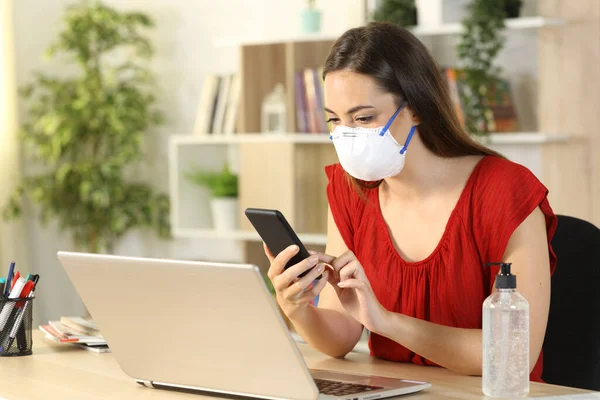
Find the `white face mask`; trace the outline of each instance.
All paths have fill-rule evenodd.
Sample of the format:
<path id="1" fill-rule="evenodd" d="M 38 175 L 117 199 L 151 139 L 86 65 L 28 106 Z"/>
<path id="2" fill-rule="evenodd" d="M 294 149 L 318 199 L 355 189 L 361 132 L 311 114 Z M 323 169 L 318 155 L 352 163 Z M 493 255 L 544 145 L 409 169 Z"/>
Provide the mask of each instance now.
<path id="1" fill-rule="evenodd" d="M 413 125 L 403 147 L 392 137 L 389 128 L 398 114 L 404 106 L 403 104 L 394 114 L 384 127 L 372 128 L 337 126 L 331 134 L 330 138 L 333 142 L 340 162 L 345 171 L 355 178 L 364 181 L 376 181 L 399 174 L 404 166 L 407 147 L 417 127 Z"/>

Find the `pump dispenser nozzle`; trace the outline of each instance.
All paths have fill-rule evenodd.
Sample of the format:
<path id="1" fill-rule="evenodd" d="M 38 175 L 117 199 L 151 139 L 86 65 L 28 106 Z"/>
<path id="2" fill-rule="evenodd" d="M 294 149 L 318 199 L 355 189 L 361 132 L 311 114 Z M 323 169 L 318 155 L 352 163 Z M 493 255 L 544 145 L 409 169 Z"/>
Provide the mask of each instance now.
<path id="1" fill-rule="evenodd" d="M 488 267 L 495 266 L 500 266 L 500 273 L 496 276 L 495 287 L 498 289 L 516 289 L 516 276 L 511 273 L 511 263 L 494 262 L 496 263 L 489 263 L 484 266 Z"/>

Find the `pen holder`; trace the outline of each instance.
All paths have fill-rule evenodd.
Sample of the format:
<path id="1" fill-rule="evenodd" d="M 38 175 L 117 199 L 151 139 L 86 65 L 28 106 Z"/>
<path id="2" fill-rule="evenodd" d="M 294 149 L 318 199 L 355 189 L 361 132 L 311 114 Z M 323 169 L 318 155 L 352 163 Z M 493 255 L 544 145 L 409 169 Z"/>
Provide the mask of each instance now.
<path id="1" fill-rule="evenodd" d="M 17 298 L 13 299 L 2 297 L 0 300 L 0 356 L 22 356 L 32 354 L 32 335 L 33 313 L 33 303 L 34 297 L 22 298 Z"/>

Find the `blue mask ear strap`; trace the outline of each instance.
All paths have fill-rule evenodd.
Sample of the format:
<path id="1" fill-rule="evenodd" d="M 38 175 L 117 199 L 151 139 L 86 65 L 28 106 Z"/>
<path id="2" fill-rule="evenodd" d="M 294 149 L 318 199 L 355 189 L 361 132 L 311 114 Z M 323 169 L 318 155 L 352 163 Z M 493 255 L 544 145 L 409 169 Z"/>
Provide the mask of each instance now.
<path id="1" fill-rule="evenodd" d="M 400 151 L 400 155 L 401 153 L 403 155 L 406 151 L 409 144 L 412 138 L 417 127 L 417 125 L 413 125 L 415 126 L 412 126 L 407 138 L 407 139 L 403 147 Z"/>
<path id="2" fill-rule="evenodd" d="M 382 136 L 387 132 L 391 125 L 394 121 L 396 117 L 402 109 L 406 103 L 404 103 L 399 107 L 390 119 L 386 124 L 380 133 L 380 136 Z"/>

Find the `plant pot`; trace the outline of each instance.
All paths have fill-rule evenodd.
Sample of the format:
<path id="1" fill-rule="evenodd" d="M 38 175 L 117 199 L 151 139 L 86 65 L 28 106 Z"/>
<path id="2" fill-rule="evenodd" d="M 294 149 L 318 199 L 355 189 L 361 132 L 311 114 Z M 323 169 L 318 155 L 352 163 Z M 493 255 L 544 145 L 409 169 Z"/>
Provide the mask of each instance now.
<path id="1" fill-rule="evenodd" d="M 436 27 L 440 26 L 443 22 L 443 0 L 416 0 L 415 3 L 417 11 L 418 26 L 427 27 Z"/>
<path id="2" fill-rule="evenodd" d="M 237 229 L 238 198 L 230 198 L 224 197 L 222 198 L 212 198 L 211 203 L 214 229 L 218 231 L 230 231 Z"/>
<path id="3" fill-rule="evenodd" d="M 522 0 L 506 0 L 505 3 L 504 9 L 507 18 L 517 18 L 519 17 L 522 5 Z"/>
<path id="4" fill-rule="evenodd" d="M 301 33 L 318 33 L 321 28 L 321 21 L 322 15 L 321 11 L 312 8 L 308 8 L 300 11 L 300 17 Z"/>

